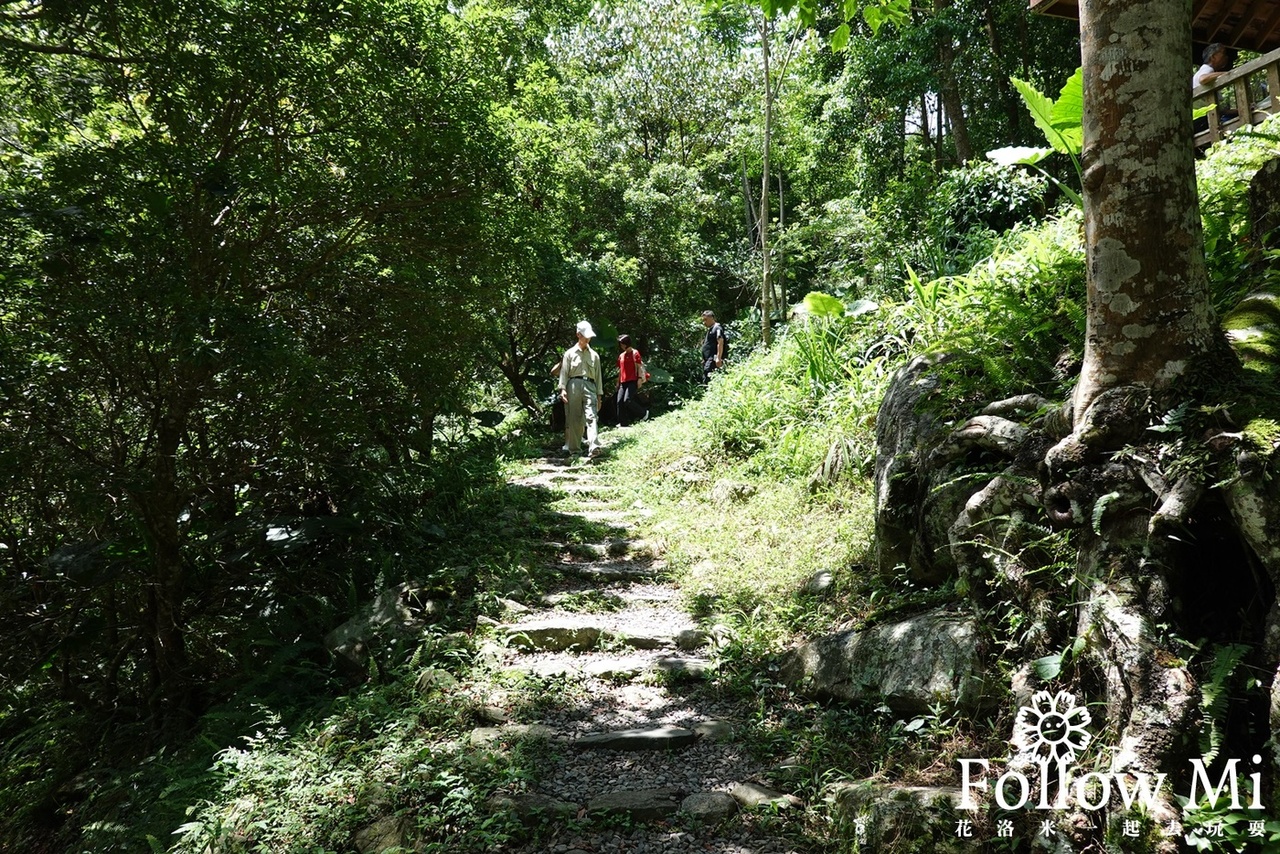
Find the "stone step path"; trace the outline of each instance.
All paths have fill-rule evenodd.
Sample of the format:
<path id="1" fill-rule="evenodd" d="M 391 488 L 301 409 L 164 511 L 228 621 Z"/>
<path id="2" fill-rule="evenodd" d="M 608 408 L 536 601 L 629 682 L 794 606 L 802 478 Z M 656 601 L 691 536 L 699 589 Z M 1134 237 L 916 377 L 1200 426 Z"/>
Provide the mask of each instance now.
<path id="1" fill-rule="evenodd" d="M 536 600 L 509 604 L 502 620 L 489 624 L 487 654 L 500 674 L 546 681 L 547 708 L 536 722 L 510 723 L 500 697 L 483 706 L 495 725 L 475 729 L 469 742 L 475 750 L 496 749 L 521 739 L 544 739 L 549 749 L 535 787 L 502 792 L 489 805 L 544 828 L 537 839 L 503 848 L 513 854 L 597 854 L 624 851 L 657 854 L 792 854 L 793 843 L 760 830 L 750 811 L 789 809 L 799 802 L 758 782 L 765 770 L 735 735 L 752 710 L 694 690 L 716 667 L 712 640 L 679 605 L 679 591 L 662 577 L 665 566 L 659 547 L 627 536 L 627 527 L 647 515 L 647 508 L 611 504 L 609 484 L 592 463 L 547 458 L 534 463 L 534 474 L 512 481 L 518 486 L 553 491 L 567 507 L 556 512 L 608 528 L 610 537 L 591 543 L 548 541 L 549 565 L 558 570 L 563 580 Z"/>

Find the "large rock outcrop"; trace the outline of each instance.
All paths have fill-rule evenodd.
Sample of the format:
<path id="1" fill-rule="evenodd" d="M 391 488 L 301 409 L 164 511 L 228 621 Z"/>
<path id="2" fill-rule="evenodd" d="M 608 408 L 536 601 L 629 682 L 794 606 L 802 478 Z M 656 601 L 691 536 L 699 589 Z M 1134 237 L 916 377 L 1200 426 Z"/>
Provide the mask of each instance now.
<path id="1" fill-rule="evenodd" d="M 882 573 L 892 573 L 897 566 L 905 566 L 913 580 L 934 584 L 950 575 L 955 569 L 947 550 L 947 528 L 959 513 L 966 495 L 958 497 L 961 506 L 953 506 L 958 498 L 937 492 L 923 462 L 948 428 L 921 403 L 938 390 L 939 378 L 935 368 L 952 358 L 946 354 L 923 354 L 899 369 L 888 389 L 876 417 L 876 460 L 875 464 L 876 504 L 875 529 L 878 567 Z"/>
<path id="2" fill-rule="evenodd" d="M 362 676 L 367 672 L 371 650 L 396 639 L 411 638 L 427 626 L 439 621 L 448 610 L 448 602 L 432 598 L 428 589 L 409 583 L 405 583 L 382 591 L 354 617 L 326 635 L 324 642 L 339 668 L 353 676 Z"/>
<path id="3" fill-rule="evenodd" d="M 827 793 L 835 821 L 857 845 L 859 851 L 901 850 L 904 842 L 910 851 L 925 850 L 946 854 L 978 850 L 982 840 L 962 835 L 967 832 L 959 822 L 972 815 L 959 810 L 960 794 L 958 789 L 896 785 L 873 781 L 834 784 Z"/>
<path id="4" fill-rule="evenodd" d="M 902 714 L 926 713 L 936 702 L 952 705 L 971 712 L 989 705 L 997 692 L 995 683 L 985 677 L 974 620 L 940 610 L 895 623 L 882 624 L 862 631 L 850 631 L 815 640 L 792 651 L 781 666 L 781 678 L 790 686 L 808 695 L 859 701 L 881 701 Z"/>

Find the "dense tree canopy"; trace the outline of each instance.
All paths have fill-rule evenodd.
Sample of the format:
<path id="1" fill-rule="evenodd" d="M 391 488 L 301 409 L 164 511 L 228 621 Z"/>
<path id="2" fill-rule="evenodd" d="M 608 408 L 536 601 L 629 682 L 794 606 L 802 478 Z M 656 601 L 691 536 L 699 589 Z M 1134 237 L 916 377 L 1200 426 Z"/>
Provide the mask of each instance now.
<path id="1" fill-rule="evenodd" d="M 432 416 L 459 396 L 469 378 L 468 363 L 450 354 L 450 342 L 472 332 L 501 236 L 489 211 L 506 189 L 504 141 L 490 130 L 483 86 L 461 73 L 465 65 L 444 8 L 412 3 L 242 5 L 209 2 L 160 9 L 149 3 L 70 9 L 16 3 L 4 21 L 10 123 L 6 136 L 4 268 L 6 459 L 6 513 L 8 556 L 18 577 L 45 578 L 40 562 L 57 547 L 111 543 L 121 560 L 86 580 L 90 597 L 64 600 L 65 584 L 32 584 L 23 592 L 48 608 L 71 608 L 64 619 L 36 621 L 45 656 L 68 638 L 105 643 L 118 668 L 105 674 L 63 673 L 68 687 L 105 677 L 116 690 L 122 663 L 145 659 L 151 700 L 181 701 L 190 672 L 185 631 L 192 597 L 225 586 L 213 548 L 196 561 L 187 549 L 248 512 L 259 518 L 316 501 L 360 454 L 380 448 L 391 460 L 427 447 Z"/>

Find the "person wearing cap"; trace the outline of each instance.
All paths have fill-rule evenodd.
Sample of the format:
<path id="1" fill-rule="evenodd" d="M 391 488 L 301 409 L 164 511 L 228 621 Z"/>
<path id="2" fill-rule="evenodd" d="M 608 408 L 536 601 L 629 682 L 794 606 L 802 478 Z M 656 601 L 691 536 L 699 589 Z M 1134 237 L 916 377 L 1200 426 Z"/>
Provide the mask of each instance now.
<path id="1" fill-rule="evenodd" d="M 577 343 L 566 351 L 562 358 L 558 384 L 561 398 L 565 403 L 565 432 L 566 444 L 570 453 L 580 453 L 585 422 L 588 455 L 595 455 L 597 448 L 598 411 L 599 392 L 603 388 L 601 358 L 590 346 L 590 340 L 596 336 L 589 322 L 584 320 L 576 325 Z"/>

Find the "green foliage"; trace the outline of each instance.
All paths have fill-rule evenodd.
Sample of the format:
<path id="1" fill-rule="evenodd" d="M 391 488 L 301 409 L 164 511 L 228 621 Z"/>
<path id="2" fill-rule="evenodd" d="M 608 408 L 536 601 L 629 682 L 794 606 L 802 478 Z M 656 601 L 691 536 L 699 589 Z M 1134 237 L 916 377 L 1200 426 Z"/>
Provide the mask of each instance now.
<path id="1" fill-rule="evenodd" d="M 1034 671 L 1037 677 L 1047 682 L 1056 679 L 1076 661 L 1085 648 L 1087 640 L 1083 637 L 1076 637 L 1069 646 L 1059 652 L 1036 659 L 1032 663 Z"/>
<path id="2" fill-rule="evenodd" d="M 1057 100 L 1051 100 L 1027 81 L 1012 78 L 1012 83 L 1022 97 L 1037 127 L 1055 151 L 1076 158 L 1080 155 L 1083 144 L 1083 70 L 1078 68 L 1062 87 Z"/>
<path id="3" fill-rule="evenodd" d="M 1204 722 L 1200 732 L 1200 748 L 1202 758 L 1207 767 L 1218 757 L 1226 737 L 1226 719 L 1233 674 L 1243 658 L 1251 649 L 1244 644 L 1227 644 L 1215 648 L 1212 662 L 1209 667 L 1207 676 L 1200 684 L 1201 710 Z"/>
<path id="4" fill-rule="evenodd" d="M 1268 161 L 1280 153 L 1280 120 L 1272 117 L 1251 129 L 1235 134 L 1228 143 L 1213 145 L 1197 166 L 1197 181 L 1204 232 L 1205 252 L 1215 310 L 1221 316 L 1237 304 L 1244 295 L 1255 289 L 1275 291 L 1273 267 L 1257 257 L 1256 248 L 1262 236 L 1253 234 L 1248 207 L 1248 187 L 1253 175 Z"/>
<path id="5" fill-rule="evenodd" d="M 502 1 L 362 0 L 329 8 L 301 2 L 149 4 L 126 0 L 105 17 L 48 4 L 0 16 L 0 66 L 11 110 L 0 122 L 0 569 L 6 684 L 0 713 L 0 845 L 104 851 L 164 848 L 187 809 L 178 849 L 346 850 L 375 817 L 413 816 L 412 843 L 430 851 L 503 846 L 515 829 L 479 809 L 488 793 L 535 780 L 537 744 L 489 757 L 458 747 L 469 713 L 460 696 L 408 688 L 427 665 L 467 674 L 472 652 L 467 642 L 389 640 L 372 645 L 368 682 L 341 694 L 319 639 L 377 589 L 411 578 L 458 602 L 448 618 L 469 629 L 509 586 L 539 590 L 542 561 L 522 535 L 601 538 L 599 526 L 569 526 L 533 491 L 504 490 L 498 456 L 532 451 L 540 441 L 526 422 L 483 415 L 498 371 L 529 410 L 576 318 L 630 333 L 677 380 L 696 373 L 697 311 L 742 306 L 755 225 L 744 213 L 759 182 L 754 30 L 742 9 L 680 2 L 520 6 Z M 906 358 L 925 351 L 955 351 L 944 416 L 964 414 L 994 396 L 1030 390 L 1061 399 L 1085 325 L 1079 219 L 1070 214 L 1041 224 L 1047 187 L 1039 177 L 986 164 L 953 168 L 953 135 L 921 134 L 917 104 L 946 81 L 958 84 L 974 143 L 1025 142 L 1034 130 L 1005 81 L 1017 65 L 1029 79 L 1062 79 L 1076 35 L 1026 15 L 1026 3 L 957 4 L 920 16 L 893 2 L 845 5 L 819 22 L 817 3 L 777 4 L 848 43 L 838 57 L 798 41 L 776 128 L 778 276 L 810 309 L 767 352 L 735 340 L 733 366 L 674 418 L 637 428 L 617 459 L 631 497 L 658 506 L 654 525 L 695 608 L 715 626 L 731 689 L 780 696 L 757 662 L 794 635 L 955 596 L 861 573 L 869 549 L 874 418 L 887 381 Z M 984 740 L 942 711 L 903 722 L 875 709 L 778 712 L 762 703 L 758 743 L 780 749 L 818 715 L 805 762 L 885 773 Z M 1210 268 L 1220 309 L 1271 276 L 1249 238 L 1243 183 L 1277 147 L 1269 124 L 1199 164 Z M 725 477 L 756 487 L 725 514 L 691 513 Z M 1065 136 L 1066 91 L 1041 111 L 1045 126 Z M 838 577 L 829 599 L 803 590 L 818 570 Z M 1008 614 L 1009 637 L 1028 636 L 1027 615 Z M 582 595 L 573 607 L 607 610 L 615 601 Z M 1051 661 L 1060 671 L 1080 653 L 1073 643 Z"/>
<path id="6" fill-rule="evenodd" d="M 1084 283 L 1083 248 L 1079 243 L 1077 219 L 1068 215 L 1039 229 L 1011 235 L 990 260 L 974 267 L 968 274 L 927 283 L 912 277 L 912 298 L 894 313 L 902 319 L 894 326 L 913 332 L 913 349 L 953 352 L 959 357 L 941 368 L 950 379 L 945 411 L 956 416 L 979 401 L 1035 390 L 1049 399 L 1062 399 L 1064 377 L 1056 366 L 1066 350 L 1084 339 Z"/>
<path id="7" fill-rule="evenodd" d="M 842 50 L 847 45 L 849 33 L 849 23 L 859 14 L 875 34 L 885 23 L 904 24 L 910 19 L 910 0 L 842 0 L 842 2 L 829 4 L 830 10 L 838 13 L 842 22 L 831 37 L 833 49 Z M 814 26 L 821 12 L 826 11 L 823 4 L 812 0 L 759 0 L 760 6 L 768 16 L 773 17 L 795 12 L 800 22 L 806 26 Z"/>
<path id="8" fill-rule="evenodd" d="M 792 339 L 801 352 L 808 378 L 816 394 L 821 395 L 839 384 L 847 375 L 842 351 L 848 327 L 842 322 L 847 310 L 843 302 L 827 294 L 812 292 L 805 297 L 803 304 L 807 318 L 791 330 Z M 875 304 L 863 302 L 863 313 L 875 310 Z"/>
<path id="9" fill-rule="evenodd" d="M 1083 69 L 1078 69 L 1064 85 L 1056 101 L 1052 101 L 1028 82 L 1015 78 L 1010 80 L 1023 98 L 1036 125 L 1049 143 L 1051 148 L 1031 148 L 1020 146 L 1012 146 L 988 152 L 987 157 L 994 162 L 1008 166 L 1016 163 L 1031 165 L 1051 180 L 1079 207 L 1083 208 L 1083 199 L 1079 193 L 1040 168 L 1037 164 L 1054 151 L 1070 156 L 1078 181 L 1081 175 L 1080 156 L 1083 145 Z"/>
<path id="10" fill-rule="evenodd" d="M 1177 799 L 1183 809 L 1185 835 L 1183 840 L 1192 849 L 1203 852 L 1265 852 L 1271 854 L 1280 851 L 1280 821 L 1269 820 L 1246 811 L 1232 810 L 1230 798 L 1220 798 L 1217 804 L 1210 804 L 1205 801 L 1193 805 L 1188 798 L 1178 795 Z M 1245 779 L 1235 781 L 1246 802 L 1252 799 L 1252 780 Z M 1261 835 L 1254 834 L 1249 825 L 1256 821 L 1263 821 Z"/>
<path id="11" fill-rule="evenodd" d="M 908 181 L 894 182 L 889 192 L 867 203 L 848 199 L 827 202 L 822 211 L 796 227 L 786 239 L 787 254 L 798 255 L 814 266 L 823 290 L 875 299 L 899 297 L 910 270 L 925 280 L 965 273 L 995 249 L 999 235 L 1019 225 L 1032 226 L 1044 217 L 1048 184 L 1042 176 L 1006 166 L 977 163 L 949 171 L 941 177 L 922 169 Z"/>
<path id="12" fill-rule="evenodd" d="M 1000 234 L 1020 224 L 1031 224 L 1043 217 L 1048 186 L 1041 176 L 991 163 L 973 163 L 946 173 L 933 198 L 936 211 L 933 218 L 939 230 L 947 223 L 963 234 L 982 227 Z"/>
<path id="13" fill-rule="evenodd" d="M 425 464 L 437 412 L 459 409 L 473 374 L 450 345 L 478 328 L 479 278 L 504 252 L 488 207 L 503 186 L 503 144 L 490 127 L 487 103 L 445 75 L 467 51 L 443 5 L 406 0 L 372 0 L 320 13 L 302 4 L 257 6 L 206 0 L 169 16 L 146 4 L 123 4 L 113 26 L 101 30 L 53 15 L 5 16 L 2 61 L 13 84 L 14 140 L 24 159 L 0 177 L 7 222 L 3 231 L 4 419 L 20 428 L 3 440 L 13 578 L 4 612 L 43 616 L 7 621 L 12 649 L 78 650 L 55 664 L 55 682 L 77 685 L 84 706 L 136 708 L 158 728 L 199 710 L 197 683 L 216 683 L 234 663 L 224 623 L 231 614 L 277 613 L 270 631 L 315 630 L 353 591 L 365 596 L 376 572 L 360 566 L 318 572 L 284 544 L 342 552 L 352 531 L 379 524 L 362 507 L 384 480 Z M 45 563 L 46 555 L 83 546 L 99 548 L 92 562 Z M 296 529 L 304 516 L 309 536 L 271 536 Z"/>
<path id="14" fill-rule="evenodd" d="M 202 852 L 211 846 L 242 850 L 301 851 L 350 849 L 352 836 L 383 816 L 403 816 L 406 845 L 434 851 L 484 851 L 507 842 L 518 829 L 513 819 L 489 814 L 482 802 L 499 787 L 530 783 L 539 759 L 537 743 L 517 743 L 512 750 L 471 750 L 456 739 L 467 727 L 467 708 L 457 695 L 432 689 L 416 696 L 413 689 L 417 671 L 427 660 L 419 658 L 405 670 L 392 670 L 385 685 L 373 687 L 339 704 L 332 713 L 296 731 L 284 726 L 277 715 L 264 709 L 262 721 L 235 746 L 220 752 L 211 771 L 220 786 L 214 795 L 193 809 L 189 820 L 178 829 L 172 852 Z"/>
<path id="15" fill-rule="evenodd" d="M 740 10 L 708 8 L 685 0 L 664 0 L 658 3 L 627 2 L 598 10 L 574 25 L 550 34 L 549 45 L 565 108 L 543 132 L 559 154 L 534 182 L 559 174 L 573 194 L 573 204 L 562 209 L 563 231 L 556 239 L 558 253 L 591 284 L 569 297 L 549 299 L 527 284 L 520 287 L 563 313 L 572 302 L 600 328 L 603 324 L 630 335 L 648 360 L 674 367 L 682 345 L 678 332 L 704 308 L 731 309 L 739 299 L 728 295 L 747 277 L 740 154 L 750 148 L 752 114 L 745 109 L 753 83 L 751 59 L 740 47 L 750 29 Z M 572 340 L 571 325 L 542 323 L 567 346 Z M 522 297 L 511 302 L 518 311 L 531 310 Z"/>

